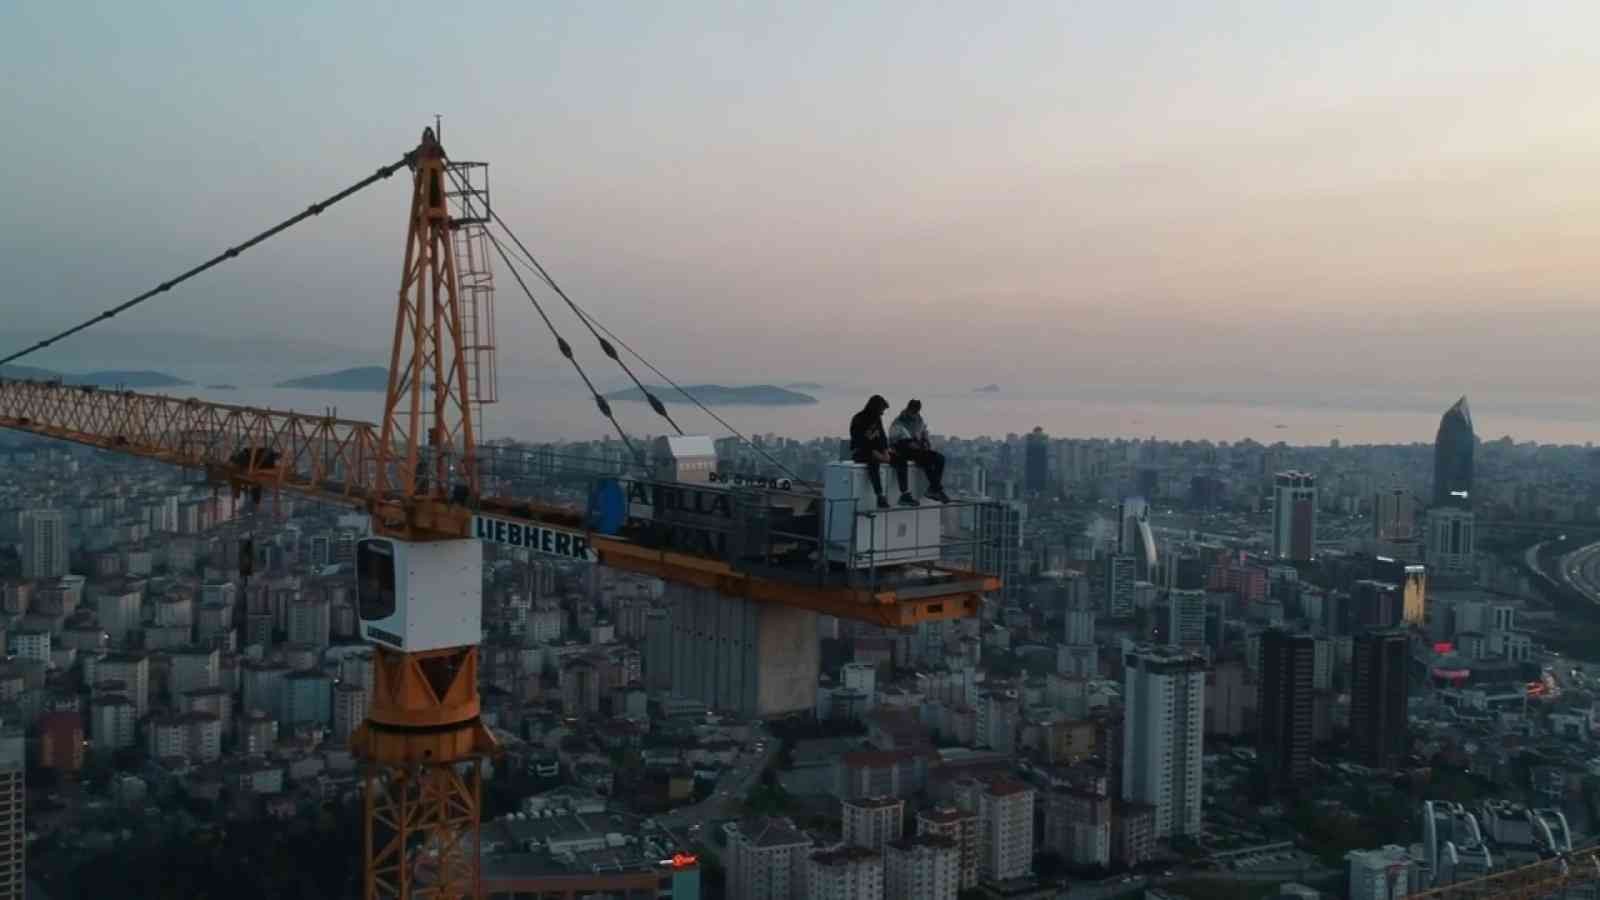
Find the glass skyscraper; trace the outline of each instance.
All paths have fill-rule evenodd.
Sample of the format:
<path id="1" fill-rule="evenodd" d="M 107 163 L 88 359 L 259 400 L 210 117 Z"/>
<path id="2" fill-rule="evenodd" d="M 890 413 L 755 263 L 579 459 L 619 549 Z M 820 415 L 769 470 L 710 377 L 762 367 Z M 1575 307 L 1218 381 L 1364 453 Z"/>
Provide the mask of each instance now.
<path id="1" fill-rule="evenodd" d="M 1463 396 L 1443 414 L 1437 433 L 1435 445 L 1433 506 L 1469 507 L 1473 479 L 1475 439 L 1467 398 Z"/>

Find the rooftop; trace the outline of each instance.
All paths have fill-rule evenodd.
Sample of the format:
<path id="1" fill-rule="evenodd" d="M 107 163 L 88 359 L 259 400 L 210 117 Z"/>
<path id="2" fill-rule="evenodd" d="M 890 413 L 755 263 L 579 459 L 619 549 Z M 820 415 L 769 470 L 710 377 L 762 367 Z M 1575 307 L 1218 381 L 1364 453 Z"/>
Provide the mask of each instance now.
<path id="1" fill-rule="evenodd" d="M 818 852 L 811 854 L 811 861 L 821 865 L 844 865 L 878 859 L 879 855 L 876 851 L 866 848 L 854 846 L 842 846 L 832 849 Z"/>
<path id="2" fill-rule="evenodd" d="M 762 818 L 760 819 L 747 819 L 737 824 L 737 829 L 751 845 L 758 847 L 776 847 L 800 844 L 811 845 L 811 839 L 796 829 L 786 820 L 778 818 Z"/>
<path id="3" fill-rule="evenodd" d="M 885 796 L 881 797 L 870 797 L 843 801 L 845 805 L 861 808 L 874 808 L 879 809 L 895 807 L 901 805 L 903 801 L 893 797 Z"/>

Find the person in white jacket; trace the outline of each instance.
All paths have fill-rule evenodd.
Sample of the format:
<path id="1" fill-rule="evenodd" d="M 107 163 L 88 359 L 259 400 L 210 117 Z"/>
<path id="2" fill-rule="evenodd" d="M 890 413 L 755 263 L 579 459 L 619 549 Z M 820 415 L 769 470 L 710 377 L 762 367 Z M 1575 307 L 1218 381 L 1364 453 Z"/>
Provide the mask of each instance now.
<path id="1" fill-rule="evenodd" d="M 890 443 L 902 490 L 900 504 L 912 506 L 920 505 L 906 488 L 905 468 L 908 463 L 915 463 L 926 475 L 929 485 L 926 495 L 928 499 L 943 503 L 950 502 L 942 487 L 942 477 L 945 464 L 944 455 L 932 449 L 925 420 L 921 417 L 921 401 L 913 398 L 893 421 L 890 428 Z"/>

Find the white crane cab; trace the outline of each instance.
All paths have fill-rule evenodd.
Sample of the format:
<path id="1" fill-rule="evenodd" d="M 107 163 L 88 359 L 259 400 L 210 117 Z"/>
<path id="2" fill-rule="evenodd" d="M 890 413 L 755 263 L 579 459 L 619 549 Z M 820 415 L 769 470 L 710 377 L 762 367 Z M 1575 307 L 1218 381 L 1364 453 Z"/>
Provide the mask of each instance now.
<path id="1" fill-rule="evenodd" d="M 365 640 L 408 653 L 479 644 L 482 638 L 482 544 L 472 539 L 414 542 L 383 538 L 366 538 L 357 543 L 356 556 L 358 613 L 361 635 Z"/>

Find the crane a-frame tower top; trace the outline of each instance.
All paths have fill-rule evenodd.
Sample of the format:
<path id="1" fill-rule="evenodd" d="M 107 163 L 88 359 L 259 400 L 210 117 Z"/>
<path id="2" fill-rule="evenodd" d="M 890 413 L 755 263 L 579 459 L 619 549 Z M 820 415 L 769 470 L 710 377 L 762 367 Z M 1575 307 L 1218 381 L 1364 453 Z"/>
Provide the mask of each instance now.
<path id="1" fill-rule="evenodd" d="M 280 225 L 77 327 L 2 360 L 13 360 L 159 295 L 406 166 L 414 175 L 382 424 L 35 380 L 0 379 L 0 426 L 206 471 L 211 480 L 252 495 L 279 490 L 369 511 L 374 535 L 358 549 L 358 593 L 363 632 L 375 645 L 374 679 L 367 720 L 352 738 L 352 747 L 366 763 L 366 897 L 476 897 L 481 761 L 496 749 L 479 716 L 477 643 L 481 637 L 481 539 L 717 591 L 727 598 L 797 608 L 893 627 L 976 615 L 983 595 L 1001 586 L 992 570 L 1007 529 L 990 525 L 996 509 L 985 502 L 883 514 L 862 503 L 843 463 L 822 492 L 799 484 L 713 482 L 714 473 L 661 466 L 594 479 L 586 507 L 542 501 L 519 490 L 525 461 L 514 452 L 487 452 L 479 444 L 452 231 L 463 223 L 450 209 L 452 167 L 432 128 L 402 160 Z M 970 541 L 945 541 L 945 518 L 961 518 Z"/>

